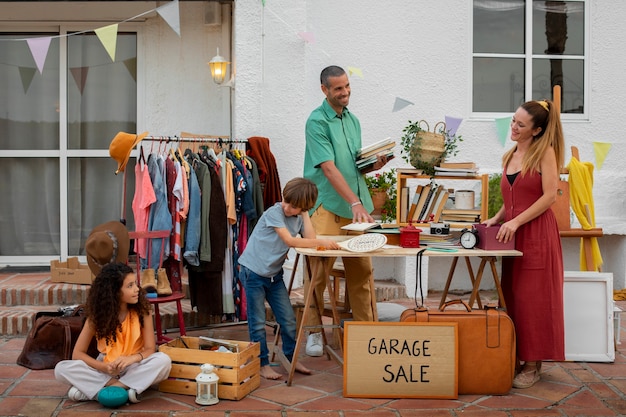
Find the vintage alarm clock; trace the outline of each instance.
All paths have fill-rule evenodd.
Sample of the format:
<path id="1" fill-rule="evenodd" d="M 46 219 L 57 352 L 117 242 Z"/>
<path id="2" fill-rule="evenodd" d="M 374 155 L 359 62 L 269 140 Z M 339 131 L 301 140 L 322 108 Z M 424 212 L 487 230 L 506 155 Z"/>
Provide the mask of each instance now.
<path id="1" fill-rule="evenodd" d="M 470 229 L 466 228 L 461 231 L 460 239 L 460 243 L 463 248 L 468 249 L 473 249 L 477 245 L 478 241 L 478 233 L 476 229 L 472 228 Z"/>

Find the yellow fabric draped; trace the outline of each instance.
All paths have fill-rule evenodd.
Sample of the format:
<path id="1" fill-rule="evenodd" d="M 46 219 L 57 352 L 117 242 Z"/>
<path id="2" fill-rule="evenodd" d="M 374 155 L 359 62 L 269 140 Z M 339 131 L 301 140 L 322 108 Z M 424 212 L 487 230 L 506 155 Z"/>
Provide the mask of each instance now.
<path id="1" fill-rule="evenodd" d="M 98 350 L 106 356 L 102 359 L 106 363 L 111 362 L 121 356 L 128 356 L 140 352 L 143 348 L 143 339 L 138 314 L 131 310 L 127 315 L 126 319 L 122 323 L 122 328 L 116 332 L 117 340 L 108 346 L 104 338 L 98 339 L 97 344 Z"/>
<path id="2" fill-rule="evenodd" d="M 575 213 L 580 224 L 583 230 L 589 230 L 595 227 L 595 218 L 593 198 L 593 173 L 594 167 L 591 162 L 581 162 L 573 156 L 567 167 L 569 171 L 569 176 L 568 180 L 570 195 L 570 204 Z M 596 237 L 590 238 L 593 262 L 593 268 L 587 268 L 586 259 L 584 255 L 583 241 L 581 238 L 580 249 L 580 269 L 584 271 L 587 270 L 593 270 L 597 271 L 603 262 L 599 247 L 598 241 Z"/>

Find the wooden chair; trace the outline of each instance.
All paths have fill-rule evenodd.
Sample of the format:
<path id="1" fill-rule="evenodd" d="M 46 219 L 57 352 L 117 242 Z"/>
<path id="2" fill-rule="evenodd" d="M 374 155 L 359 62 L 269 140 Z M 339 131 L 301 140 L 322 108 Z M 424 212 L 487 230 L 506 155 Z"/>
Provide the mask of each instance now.
<path id="1" fill-rule="evenodd" d="M 159 296 L 155 298 L 147 298 L 154 307 L 155 326 L 156 336 L 156 343 L 159 345 L 171 341 L 172 339 L 163 335 L 162 323 L 159 308 L 160 304 L 171 302 L 176 302 L 179 329 L 181 337 L 186 335 L 182 306 L 181 301 L 185 296 L 181 288 L 172 288 L 172 294 L 168 296 Z M 163 263 L 165 241 L 170 238 L 170 230 L 163 230 L 161 231 L 137 231 L 129 232 L 129 237 L 136 240 L 145 239 L 147 251 L 147 260 L 149 266 L 153 255 L 151 245 L 153 239 L 162 239 L 161 250 L 159 256 L 159 266 Z M 137 253 L 136 260 L 137 283 L 141 286 L 141 268 L 139 255 Z"/>

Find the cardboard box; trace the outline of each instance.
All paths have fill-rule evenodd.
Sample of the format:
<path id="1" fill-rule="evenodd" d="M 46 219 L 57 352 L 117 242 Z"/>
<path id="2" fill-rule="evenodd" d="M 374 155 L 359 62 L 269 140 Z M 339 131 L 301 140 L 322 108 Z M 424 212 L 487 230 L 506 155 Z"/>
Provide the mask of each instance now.
<path id="1" fill-rule="evenodd" d="M 501 225 L 490 226 L 492 227 L 487 227 L 483 224 L 475 224 L 474 226 L 478 233 L 478 242 L 476 247 L 480 249 L 489 250 L 515 250 L 515 240 L 513 239 L 506 243 L 502 243 L 496 240 L 496 235 Z"/>
<path id="2" fill-rule="evenodd" d="M 61 262 L 57 260 L 53 260 L 50 262 L 51 276 L 51 282 L 58 282 L 91 285 L 95 278 L 86 264 L 81 264 L 76 256 L 71 258 L 68 258 L 66 262 Z"/>
<path id="3" fill-rule="evenodd" d="M 196 396 L 196 385 L 195 378 L 201 372 L 200 367 L 204 362 L 215 366 L 215 373 L 219 376 L 218 395 L 219 399 L 241 400 L 260 385 L 260 344 L 256 343 L 228 340 L 227 342 L 236 343 L 239 347 L 239 353 L 210 351 L 200 349 L 200 338 L 183 336 L 159 346 L 159 351 L 167 354 L 172 360 L 172 367 L 168 379 L 159 383 L 159 390 L 164 392 Z"/>

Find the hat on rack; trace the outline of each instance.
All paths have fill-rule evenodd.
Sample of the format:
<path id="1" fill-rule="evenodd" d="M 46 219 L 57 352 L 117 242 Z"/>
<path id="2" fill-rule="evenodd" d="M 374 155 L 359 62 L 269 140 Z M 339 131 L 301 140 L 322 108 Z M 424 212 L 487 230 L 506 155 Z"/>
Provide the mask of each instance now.
<path id="1" fill-rule="evenodd" d="M 88 267 L 94 275 L 98 275 L 104 265 L 113 262 L 120 262 L 127 263 L 130 245 L 130 241 L 128 231 L 124 225 L 119 221 L 111 221 L 94 227 L 87 239 L 85 246 Z"/>
<path id="2" fill-rule="evenodd" d="M 139 142 L 147 136 L 148 132 L 145 132 L 138 135 L 124 132 L 119 132 L 113 139 L 110 144 L 109 151 L 111 157 L 118 162 L 118 167 L 115 173 L 123 172 L 129 159 L 131 152 Z"/>

